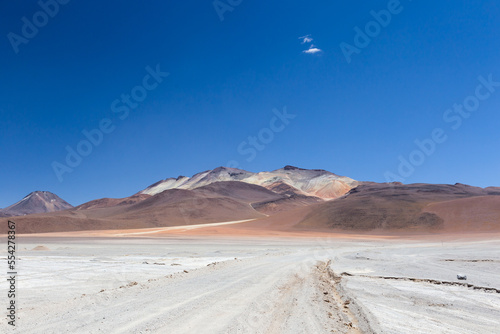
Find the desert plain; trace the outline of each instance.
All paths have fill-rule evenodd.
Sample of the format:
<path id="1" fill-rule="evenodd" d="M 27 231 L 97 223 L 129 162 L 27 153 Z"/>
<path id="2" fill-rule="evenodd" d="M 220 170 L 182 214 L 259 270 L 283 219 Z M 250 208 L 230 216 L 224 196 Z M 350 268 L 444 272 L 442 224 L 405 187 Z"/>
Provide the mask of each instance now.
<path id="1" fill-rule="evenodd" d="M 500 326 L 500 239 L 498 234 L 412 235 L 405 236 L 314 233 L 289 234 L 281 232 L 264 236 L 238 227 L 248 225 L 252 222 L 238 222 L 232 224 L 192 227 L 29 234 L 18 236 L 18 319 L 15 331 L 21 333 L 497 333 Z M 9 284 L 3 280 L 0 284 L 0 295 L 6 295 Z M 0 325 L 0 332 L 12 331 L 5 318 Z M 457 274 L 467 275 L 467 280 L 457 280 Z"/>

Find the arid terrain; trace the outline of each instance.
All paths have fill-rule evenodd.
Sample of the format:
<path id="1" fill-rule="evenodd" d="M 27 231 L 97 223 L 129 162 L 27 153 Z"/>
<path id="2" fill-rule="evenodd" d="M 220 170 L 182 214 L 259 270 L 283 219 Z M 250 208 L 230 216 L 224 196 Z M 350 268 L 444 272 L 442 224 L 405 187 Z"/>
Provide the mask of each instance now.
<path id="1" fill-rule="evenodd" d="M 19 233 L 35 233 L 146 228 L 159 228 L 172 226 L 206 224 L 254 219 L 248 228 L 270 236 L 274 233 L 331 232 L 375 233 L 404 235 L 414 233 L 500 232 L 500 187 L 481 188 L 462 184 L 413 184 L 361 182 L 320 169 L 305 169 L 289 166 L 269 172 L 251 173 L 240 169 L 221 167 L 196 174 L 191 177 L 180 176 L 159 181 L 128 197 L 96 199 L 73 207 L 55 195 L 47 192 L 35 192 L 0 212 L 4 215 L 16 216 L 17 229 Z M 0 218 L 0 224 L 4 226 L 9 217 Z"/>
<path id="2" fill-rule="evenodd" d="M 221 167 L 187 177 L 181 176 L 160 181 L 128 197 L 96 199 L 74 207 L 55 195 L 45 192 L 32 193 L 3 211 L 2 226 L 9 220 L 15 221 L 17 234 L 18 308 L 18 329 L 20 333 L 420 333 L 498 333 L 500 313 L 500 189 L 494 187 L 482 188 L 459 184 L 413 184 L 361 182 L 322 170 L 309 170 L 286 166 L 275 171 L 255 173 Z M 0 293 L 7 294 L 8 282 L 1 281 Z"/>
<path id="3" fill-rule="evenodd" d="M 469 238 L 400 238 L 359 236 L 315 237 L 195 236 L 193 231 L 170 235 L 154 232 L 140 235 L 141 231 L 118 231 L 98 232 L 85 236 L 80 232 L 46 235 L 25 235 L 19 237 L 18 333 L 333 333 L 497 333 L 500 315 L 500 242 L 496 236 Z M 0 282 L 0 293 L 6 294 L 7 282 Z M 457 281 L 457 274 L 467 274 L 467 281 Z M 2 322 L 0 331 L 6 332 L 6 323 Z"/>

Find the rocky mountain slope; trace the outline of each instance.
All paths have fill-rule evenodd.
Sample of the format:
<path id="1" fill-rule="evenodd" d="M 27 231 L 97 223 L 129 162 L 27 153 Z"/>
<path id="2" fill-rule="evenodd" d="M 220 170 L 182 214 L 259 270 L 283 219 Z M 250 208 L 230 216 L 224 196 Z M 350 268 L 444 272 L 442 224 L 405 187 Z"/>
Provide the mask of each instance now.
<path id="1" fill-rule="evenodd" d="M 313 196 L 325 199 L 333 199 L 343 195 L 359 183 L 348 177 L 340 176 L 324 170 L 316 169 L 312 170 L 304 169 L 292 166 L 286 166 L 283 168 L 268 172 L 263 172 L 255 173 L 233 168 L 221 167 L 196 174 L 190 178 L 189 177 L 181 176 L 160 181 L 152 185 L 139 193 L 153 195 L 169 189 L 193 189 L 216 182 L 223 181 L 238 181 L 262 186 L 271 190 L 281 186 L 287 187 L 287 190 L 299 194 L 309 196 Z"/>
<path id="2" fill-rule="evenodd" d="M 18 202 L 4 209 L 0 210 L 0 216 L 7 217 L 14 216 L 18 216 L 41 213 L 54 212 L 73 208 L 73 206 L 51 192 L 45 191 L 35 191 L 26 196 Z"/>
<path id="3" fill-rule="evenodd" d="M 496 205 L 500 208 L 500 198 L 498 188 L 481 188 L 460 184 L 450 185 L 428 184 L 414 184 L 406 185 L 399 183 L 366 183 L 353 189 L 342 198 L 315 206 L 300 222 L 297 226 L 312 228 L 323 228 L 345 230 L 373 230 L 377 229 L 432 230 L 455 229 L 460 228 L 456 220 L 457 212 L 461 212 L 461 230 L 475 230 L 479 224 L 485 222 L 478 217 L 484 215 L 494 227 L 500 228 L 500 209 L 493 209 Z M 464 221 L 470 221 L 470 226 L 465 226 Z M 463 208 L 470 208 L 466 212 Z"/>

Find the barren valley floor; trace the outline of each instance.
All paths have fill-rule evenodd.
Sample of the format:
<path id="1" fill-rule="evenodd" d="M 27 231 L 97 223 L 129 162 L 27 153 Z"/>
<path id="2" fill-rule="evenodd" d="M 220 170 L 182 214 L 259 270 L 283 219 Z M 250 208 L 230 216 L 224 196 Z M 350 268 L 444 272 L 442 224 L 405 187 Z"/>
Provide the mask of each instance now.
<path id="1" fill-rule="evenodd" d="M 16 331 L 22 333 L 371 333 L 497 333 L 500 324 L 500 241 L 456 239 L 443 241 L 438 240 L 318 238 L 188 236 L 154 237 L 59 237 L 19 236 L 18 291 L 17 304 L 19 308 Z M 0 283 L 0 295 L 6 296 L 7 284 L 3 279 Z M 10 330 L 4 315 L 0 332 Z M 467 274 L 467 281 L 457 280 L 456 274 Z"/>

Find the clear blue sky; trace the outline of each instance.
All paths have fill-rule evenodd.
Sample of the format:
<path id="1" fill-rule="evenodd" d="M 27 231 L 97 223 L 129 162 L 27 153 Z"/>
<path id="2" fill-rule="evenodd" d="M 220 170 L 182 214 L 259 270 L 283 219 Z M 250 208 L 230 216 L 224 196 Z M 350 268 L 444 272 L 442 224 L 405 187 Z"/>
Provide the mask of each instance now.
<path id="1" fill-rule="evenodd" d="M 96 198 L 128 196 L 161 179 L 192 174 L 237 160 L 241 168 L 251 171 L 273 170 L 289 164 L 307 168 L 321 168 L 356 179 L 384 182 L 387 170 L 397 174 L 400 156 L 407 158 L 416 148 L 415 139 L 431 138 L 433 129 L 442 128 L 447 137 L 404 182 L 453 183 L 458 182 L 481 186 L 500 185 L 500 86 L 455 130 L 443 118 L 445 111 L 475 93 L 479 76 L 500 81 L 500 4 L 496 1 L 403 1 L 388 25 L 374 32 L 370 43 L 354 53 L 349 64 L 340 47 L 342 41 L 354 46 L 355 26 L 362 28 L 373 19 L 369 11 L 387 9 L 389 1 L 272 1 L 260 2 L 243 0 L 241 4 L 223 13 L 223 22 L 210 1 L 68 1 L 45 25 L 37 1 L 4 1 L 0 4 L 2 41 L 0 45 L 0 125 L 0 207 L 7 207 L 33 190 L 49 190 L 74 205 Z M 114 128 L 71 173 L 65 173 L 60 183 L 53 169 L 53 161 L 65 163 L 67 145 L 74 149 L 85 138 L 81 131 L 95 129 L 107 117 Z M 149 65 L 153 70 L 158 63 L 167 76 L 123 120 L 110 108 L 113 102 L 143 82 Z M 274 108 L 282 111 L 285 106 L 288 113 L 296 116 L 248 162 L 251 153 L 239 154 L 238 146 L 271 125 Z M 9 32 L 22 37 L 23 17 L 32 23 L 34 14 L 40 25 L 38 33 L 19 44 L 17 54 L 9 38 Z M 304 35 L 314 40 L 302 44 Z M 280 122 L 274 122 L 274 129 L 282 129 Z M 239 151 L 251 147 L 247 142 Z"/>

